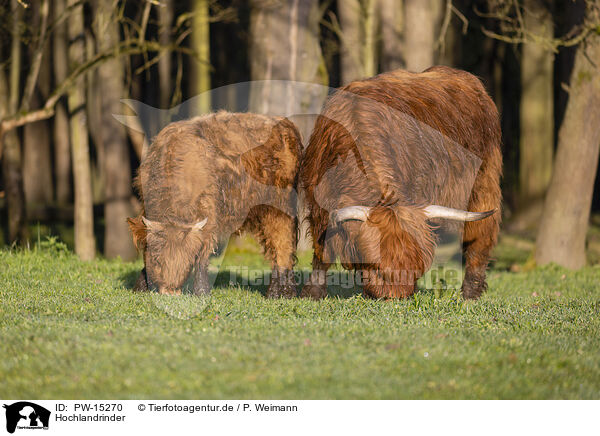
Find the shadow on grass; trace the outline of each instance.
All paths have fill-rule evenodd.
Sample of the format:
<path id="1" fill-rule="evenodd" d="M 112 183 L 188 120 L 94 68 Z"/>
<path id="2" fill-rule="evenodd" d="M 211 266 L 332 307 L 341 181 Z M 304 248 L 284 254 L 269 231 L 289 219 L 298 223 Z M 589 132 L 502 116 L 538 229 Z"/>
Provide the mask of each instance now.
<path id="1" fill-rule="evenodd" d="M 130 271 L 120 276 L 119 279 L 122 285 L 127 289 L 133 290 L 133 288 L 137 279 L 140 274 L 140 270 L 133 270 L 135 271 Z"/>
<path id="2" fill-rule="evenodd" d="M 235 270 L 230 270 L 226 268 L 222 268 L 218 273 L 212 272 L 208 275 L 213 288 L 219 288 L 238 287 L 246 291 L 258 293 L 265 297 L 271 279 L 271 275 L 270 271 L 254 271 L 251 278 L 237 274 Z M 330 271 L 328 275 L 328 297 L 349 298 L 358 295 L 362 293 L 362 288 L 352 281 L 353 273 L 346 271 Z M 122 275 L 119 279 L 122 285 L 127 289 L 132 290 L 140 274 L 140 270 L 133 270 Z M 305 270 L 301 270 L 296 272 L 296 280 L 298 295 L 310 271 Z M 183 286 L 183 293 L 187 293 L 192 294 L 192 283 L 193 279 L 190 277 Z"/>
<path id="3" fill-rule="evenodd" d="M 225 268 L 219 271 L 215 276 L 211 275 L 212 280 L 214 277 L 213 288 L 237 287 L 252 292 L 257 292 L 265 296 L 271 279 L 271 275 L 270 271 L 256 271 L 251 278 L 241 276 L 232 271 Z M 352 282 L 353 273 L 346 271 L 330 271 L 328 277 L 328 293 L 328 297 L 350 298 L 362 293 L 362 288 Z M 310 270 L 299 270 L 295 271 L 298 295 L 310 273 Z"/>
<path id="4" fill-rule="evenodd" d="M 218 288 L 237 287 L 252 292 L 257 292 L 265 296 L 270 280 L 271 273 L 267 271 L 263 272 L 257 272 L 251 281 L 237 275 L 233 272 L 226 269 L 220 271 L 216 276 L 213 287 Z M 329 270 L 327 277 L 327 293 L 328 297 L 336 297 L 342 299 L 346 299 L 354 297 L 363 293 L 362 286 L 356 282 L 356 273 L 353 271 L 339 270 Z M 443 286 L 429 288 L 419 282 L 415 290 L 415 294 L 430 295 L 437 298 L 444 296 L 454 296 L 460 294 L 460 286 L 444 288 Z M 302 269 L 295 272 L 296 276 L 297 290 L 299 294 L 303 286 L 311 271 Z"/>
<path id="5" fill-rule="evenodd" d="M 234 287 L 250 292 L 258 293 L 265 297 L 271 278 L 271 271 L 254 271 L 251 278 L 237 274 L 236 270 L 231 270 L 223 267 L 218 273 L 211 272 L 209 276 L 213 288 L 229 288 Z M 355 274 L 351 271 L 339 270 L 330 270 L 327 277 L 328 283 L 328 297 L 334 297 L 346 299 L 362 294 L 362 287 L 354 281 Z M 446 288 L 428 288 L 419 283 L 415 292 L 424 295 L 431 295 L 437 297 L 460 294 L 460 286 Z M 136 270 L 125 273 L 119 279 L 125 288 L 132 290 L 141 272 Z M 299 294 L 306 279 L 310 274 L 310 270 L 296 270 L 297 290 Z M 193 294 L 192 279 L 191 276 L 183 287 L 183 294 Z"/>

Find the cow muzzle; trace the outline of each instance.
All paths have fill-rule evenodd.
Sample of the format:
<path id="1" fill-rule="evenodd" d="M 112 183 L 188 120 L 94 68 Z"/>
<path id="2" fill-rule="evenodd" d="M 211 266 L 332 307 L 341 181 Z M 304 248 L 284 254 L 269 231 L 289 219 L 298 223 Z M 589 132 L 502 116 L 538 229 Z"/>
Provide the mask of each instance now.
<path id="1" fill-rule="evenodd" d="M 164 295 L 181 295 L 181 290 L 179 289 L 161 288 L 159 290 L 159 294 Z"/>

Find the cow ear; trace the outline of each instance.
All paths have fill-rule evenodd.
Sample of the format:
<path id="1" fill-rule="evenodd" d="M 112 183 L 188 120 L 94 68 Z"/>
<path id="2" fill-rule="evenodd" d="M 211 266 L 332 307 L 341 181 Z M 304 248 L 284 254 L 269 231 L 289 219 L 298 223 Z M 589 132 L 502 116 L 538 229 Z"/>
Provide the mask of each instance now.
<path id="1" fill-rule="evenodd" d="M 191 227 L 192 231 L 200 231 L 204 228 L 207 223 L 208 218 L 206 218 L 203 220 L 198 222 Z"/>
<path id="2" fill-rule="evenodd" d="M 132 234 L 133 242 L 138 250 L 142 249 L 145 245 L 147 232 L 146 226 L 141 217 L 137 217 L 135 218 L 127 218 L 130 230 Z"/>

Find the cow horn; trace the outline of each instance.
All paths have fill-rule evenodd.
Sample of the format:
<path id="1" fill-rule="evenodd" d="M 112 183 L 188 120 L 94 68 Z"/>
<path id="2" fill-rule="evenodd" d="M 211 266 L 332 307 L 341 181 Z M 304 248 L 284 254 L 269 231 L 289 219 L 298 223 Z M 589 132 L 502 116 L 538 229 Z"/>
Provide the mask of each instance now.
<path id="1" fill-rule="evenodd" d="M 371 208 L 364 206 L 351 206 L 340 209 L 334 210 L 331 214 L 331 222 L 337 225 L 342 222 L 350 220 L 361 221 L 365 222 L 368 218 Z"/>
<path id="2" fill-rule="evenodd" d="M 489 210 L 484 212 L 472 212 L 436 205 L 431 205 L 424 208 L 424 211 L 428 219 L 439 218 L 443 218 L 453 220 L 466 222 L 467 221 L 475 221 L 483 219 L 491 215 L 496 212 L 496 209 Z"/>
<path id="3" fill-rule="evenodd" d="M 147 229 L 157 228 L 160 223 L 150 220 L 143 216 L 142 215 L 142 220 Z"/>
<path id="4" fill-rule="evenodd" d="M 203 220 L 198 222 L 192 226 L 192 230 L 195 231 L 199 231 L 203 229 L 207 223 L 208 218 L 207 217 Z"/>
<path id="5" fill-rule="evenodd" d="M 428 219 L 441 218 L 459 221 L 475 221 L 483 219 L 495 213 L 496 209 L 483 212 L 473 212 L 436 205 L 431 205 L 424 208 L 423 211 Z M 367 221 L 371 208 L 364 206 L 350 206 L 340 209 L 334 210 L 331 214 L 331 222 L 336 225 L 342 222 L 351 220 L 360 221 Z"/>

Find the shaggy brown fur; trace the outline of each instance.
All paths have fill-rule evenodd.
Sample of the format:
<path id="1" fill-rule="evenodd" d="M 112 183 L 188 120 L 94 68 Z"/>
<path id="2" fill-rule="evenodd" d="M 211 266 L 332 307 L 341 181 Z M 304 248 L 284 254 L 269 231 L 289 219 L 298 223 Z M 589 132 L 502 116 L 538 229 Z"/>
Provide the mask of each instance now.
<path id="1" fill-rule="evenodd" d="M 273 274 L 267 297 L 296 296 L 292 273 L 295 260 L 296 238 L 296 186 L 302 147 L 299 133 L 294 124 L 284 118 L 250 114 L 236 114 L 220 112 L 184 121 L 171 123 L 158 134 L 143 159 L 135 183 L 143 201 L 144 217 L 130 218 L 129 222 L 134 241 L 144 254 L 145 268 L 136 285 L 136 289 L 148 289 L 148 280 L 155 283 L 161 293 L 178 293 L 191 270 L 195 268 L 194 293 L 200 294 L 209 292 L 207 269 L 209 255 L 214 251 L 219 240 L 241 230 L 248 230 L 256 235 L 273 267 Z"/>
<path id="2" fill-rule="evenodd" d="M 485 274 L 490 252 L 496 242 L 500 219 L 501 134 L 497 109 L 478 79 L 466 72 L 446 67 L 433 67 L 420 74 L 399 70 L 351 83 L 330 97 L 318 118 L 303 158 L 301 178 L 308 202 L 310 229 L 314 245 L 313 274 L 300 295 L 319 299 L 326 295 L 325 272 L 338 255 L 346 269 L 365 268 L 364 292 L 374 298 L 407 297 L 414 292 L 415 281 L 431 266 L 435 244 L 431 226 L 423 212 L 423 206 L 434 204 L 473 211 L 498 210 L 490 218 L 465 224 L 463 238 L 466 271 L 463 287 L 464 298 L 478 298 L 485 289 Z M 374 207 L 366 222 L 347 221 L 333 231 L 329 222 L 329 211 L 355 205 Z"/>

